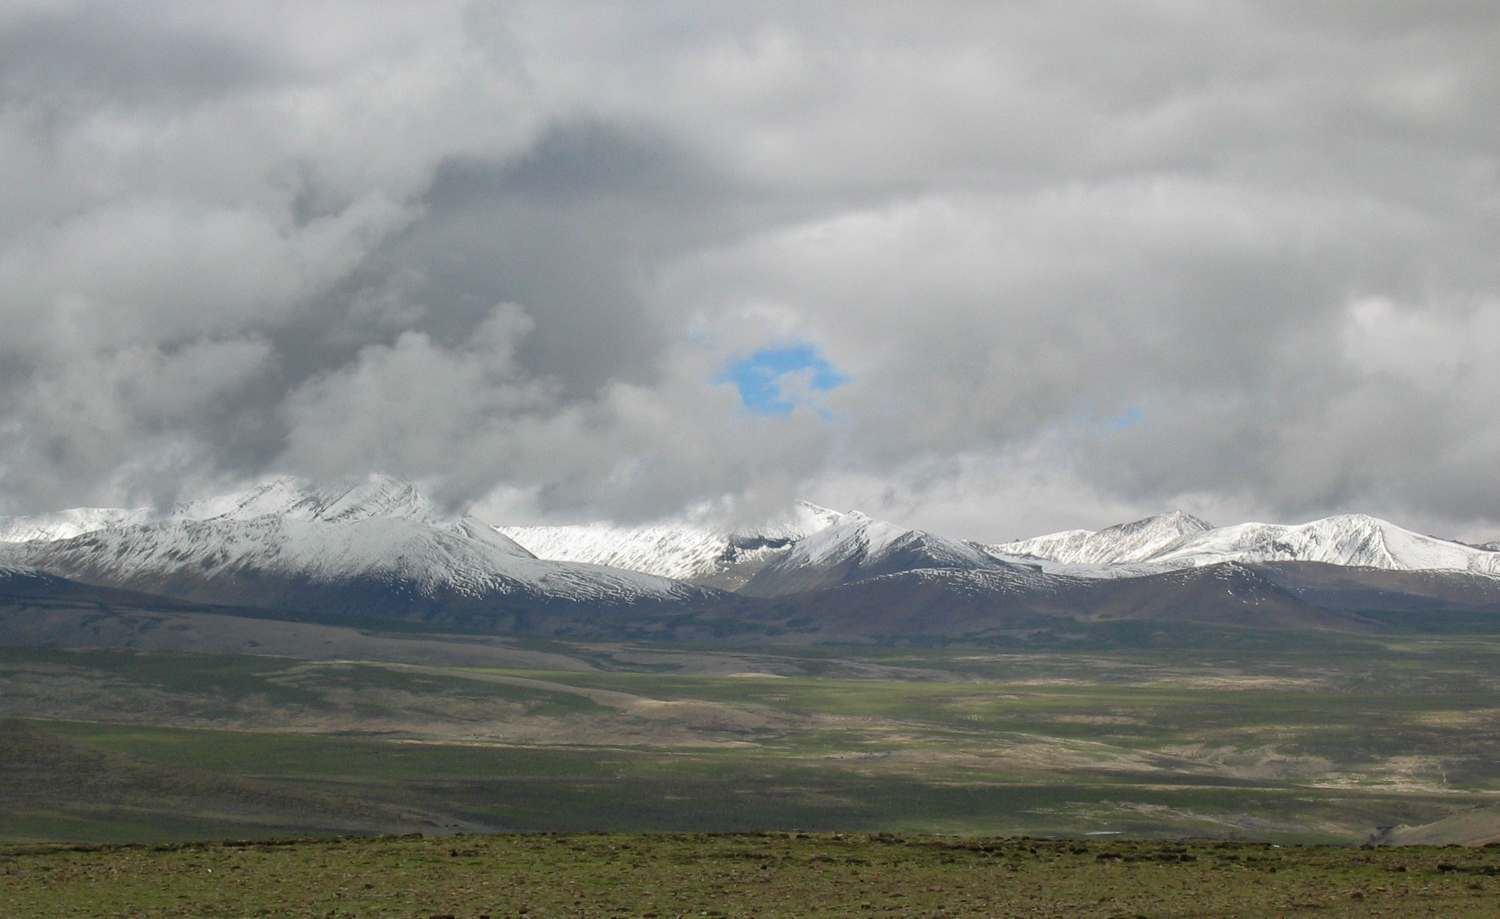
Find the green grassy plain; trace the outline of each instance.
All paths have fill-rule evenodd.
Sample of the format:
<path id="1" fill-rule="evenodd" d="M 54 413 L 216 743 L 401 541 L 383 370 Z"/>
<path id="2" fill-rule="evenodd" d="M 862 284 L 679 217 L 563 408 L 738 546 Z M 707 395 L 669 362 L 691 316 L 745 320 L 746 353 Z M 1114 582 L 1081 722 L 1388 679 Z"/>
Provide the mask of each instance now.
<path id="1" fill-rule="evenodd" d="M 0 846 L 0 913 L 11 919 L 81 917 L 238 919 L 245 916 L 497 919 L 749 917 L 915 917 L 919 919 L 1018 916 L 1106 919 L 1418 916 L 1493 917 L 1500 849 L 1341 848 L 1214 842 L 1169 843 L 970 838 L 895 834 L 764 834 L 460 836 L 443 839 L 391 838 L 121 847 Z"/>
<path id="2" fill-rule="evenodd" d="M 1225 649 L 986 650 L 921 648 L 789 648 L 529 642 L 575 669 L 528 669 L 430 664 L 432 642 L 470 639 L 423 635 L 423 660 L 310 660 L 250 655 L 0 647 L 0 715 L 16 719 L 0 729 L 0 839 L 131 842 L 381 832 L 820 830 L 1238 839 L 1358 843 L 1382 826 L 1424 823 L 1500 797 L 1500 644 L 1493 639 L 1446 635 L 1292 643 L 1267 650 L 1242 640 Z"/>

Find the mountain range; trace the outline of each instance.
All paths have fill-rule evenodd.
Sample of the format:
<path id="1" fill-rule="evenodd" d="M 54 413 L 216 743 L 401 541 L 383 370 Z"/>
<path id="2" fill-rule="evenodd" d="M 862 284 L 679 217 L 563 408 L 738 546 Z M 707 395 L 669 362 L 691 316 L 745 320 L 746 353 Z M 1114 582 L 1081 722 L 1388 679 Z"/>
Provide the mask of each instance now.
<path id="1" fill-rule="evenodd" d="M 795 543 L 837 522 L 843 514 L 800 500 L 787 513 L 753 528 L 738 529 L 679 522 L 630 527 L 602 523 L 568 526 L 499 526 L 497 531 L 524 546 L 541 558 L 609 566 L 731 590 L 738 590 L 765 567 L 781 558 Z"/>
<path id="2" fill-rule="evenodd" d="M 595 618 L 661 608 L 676 610 L 719 599 L 716 591 L 626 569 L 541 559 L 476 518 L 446 513 L 409 484 L 386 476 L 322 489 L 285 478 L 227 495 L 181 506 L 161 515 L 144 510 L 77 509 L 43 517 L 0 519 L 7 563 L 85 584 L 213 604 L 314 614 L 328 617 L 414 619 L 449 625 L 525 630 L 532 617 L 545 610 L 552 618 Z"/>
<path id="3" fill-rule="evenodd" d="M 732 528 L 693 523 L 498 528 L 438 506 L 407 481 L 376 475 L 327 488 L 285 478 L 169 510 L 85 508 L 32 517 L 0 518 L 0 596 L 121 591 L 238 610 L 247 615 L 291 615 L 320 620 L 415 621 L 446 628 L 599 637 L 805 641 L 1004 641 L 1081 624 L 1128 620 L 1271 629 L 1310 628 L 1369 631 L 1420 618 L 1467 616 L 1471 625 L 1500 619 L 1500 551 L 1422 535 L 1369 516 L 1342 515 L 1295 526 L 1249 523 L 1219 528 L 1178 511 L 1096 531 L 1075 530 L 990 546 L 802 503 L 762 526 Z"/>
<path id="4" fill-rule="evenodd" d="M 1081 574 L 1090 566 L 1147 565 L 1168 568 L 1193 567 L 1224 563 L 1309 562 L 1400 571 L 1445 570 L 1500 575 L 1500 553 L 1491 546 L 1478 547 L 1413 532 L 1367 515 L 1338 515 L 1295 526 L 1249 523 L 1217 528 L 1183 512 L 1172 512 L 1097 531 L 1073 530 L 985 548 L 1000 555 L 1027 556 L 1075 566 Z"/>

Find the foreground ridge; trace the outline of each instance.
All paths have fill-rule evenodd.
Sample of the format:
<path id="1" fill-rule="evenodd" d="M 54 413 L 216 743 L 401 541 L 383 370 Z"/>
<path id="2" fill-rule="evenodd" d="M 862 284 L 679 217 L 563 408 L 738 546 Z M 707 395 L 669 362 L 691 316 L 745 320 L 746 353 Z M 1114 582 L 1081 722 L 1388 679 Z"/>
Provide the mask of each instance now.
<path id="1" fill-rule="evenodd" d="M 601 915 L 833 917 L 859 913 L 916 917 L 1027 914 L 1103 919 L 1119 915 L 1261 917 L 1293 916 L 1362 917 L 1379 910 L 1464 917 L 1492 916 L 1492 901 L 1483 889 L 1490 875 L 1500 874 L 1500 854 L 1492 849 L 1453 850 L 1309 847 L 1226 842 L 1108 841 L 761 832 L 740 834 L 405 837 L 247 842 L 130 848 L 29 846 L 5 850 L 9 877 L 0 905 L 10 919 L 37 919 L 71 911 L 99 915 L 150 910 L 160 900 L 162 877 L 172 877 L 173 907 L 186 915 L 221 916 L 270 912 L 291 916 L 359 915 L 588 917 Z"/>

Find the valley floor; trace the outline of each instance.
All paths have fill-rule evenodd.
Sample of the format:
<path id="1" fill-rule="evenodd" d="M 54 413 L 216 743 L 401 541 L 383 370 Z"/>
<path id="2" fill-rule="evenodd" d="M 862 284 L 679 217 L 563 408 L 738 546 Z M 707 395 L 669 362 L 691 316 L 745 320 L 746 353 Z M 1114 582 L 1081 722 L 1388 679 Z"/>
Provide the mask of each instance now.
<path id="1" fill-rule="evenodd" d="M 135 649 L 0 646 L 0 739 L 0 838 L 15 841 L 138 842 L 335 834 L 579 831 L 874 831 L 1095 838 L 1261 840 L 1282 843 L 1360 843 L 1393 826 L 1425 824 L 1500 801 L 1500 642 L 1488 637 L 1291 637 L 1269 646 L 1253 635 L 1194 647 L 1028 650 L 654 646 L 365 632 L 323 626 L 299 657 L 244 653 L 253 637 L 184 615 L 135 624 Z M 1482 811 L 1463 825 L 1469 842 L 1500 826 Z M 202 647 L 216 635 L 224 654 L 158 649 L 168 641 Z M 236 619 L 268 642 L 288 624 Z M 1459 841 L 1428 833 L 1419 841 Z"/>

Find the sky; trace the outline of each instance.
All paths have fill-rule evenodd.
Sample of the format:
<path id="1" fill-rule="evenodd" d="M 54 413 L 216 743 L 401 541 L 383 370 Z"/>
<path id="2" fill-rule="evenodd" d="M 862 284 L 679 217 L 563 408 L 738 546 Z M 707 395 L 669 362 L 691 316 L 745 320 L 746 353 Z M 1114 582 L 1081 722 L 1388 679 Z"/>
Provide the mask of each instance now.
<path id="1" fill-rule="evenodd" d="M 1366 512 L 1439 536 L 1500 538 L 1500 7 L 1484 2 L 1158 0 L 966 2 L 522 2 L 257 0 L 0 3 L 0 512 L 25 513 L 78 505 L 168 503 L 281 473 L 323 480 L 381 472 L 407 477 L 495 522 L 648 521 L 689 513 L 752 520 L 799 497 L 961 537 L 997 541 L 1183 509 L 1220 524 Z"/>

